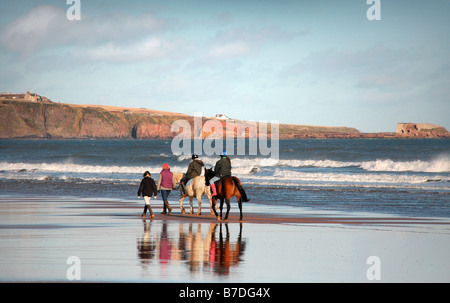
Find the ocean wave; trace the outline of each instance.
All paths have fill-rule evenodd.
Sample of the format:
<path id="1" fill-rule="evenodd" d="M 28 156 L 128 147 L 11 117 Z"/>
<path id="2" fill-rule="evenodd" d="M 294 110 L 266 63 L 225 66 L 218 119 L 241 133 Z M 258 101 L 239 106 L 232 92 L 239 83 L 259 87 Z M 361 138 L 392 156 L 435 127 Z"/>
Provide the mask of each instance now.
<path id="1" fill-rule="evenodd" d="M 415 161 L 401 161 L 383 160 L 369 161 L 361 163 L 360 167 L 368 171 L 380 171 L 403 172 L 418 172 L 441 173 L 450 172 L 450 158 L 439 158 L 428 161 L 417 160 Z"/>
<path id="2" fill-rule="evenodd" d="M 270 176 L 256 176 L 246 177 L 250 180 L 259 181 L 271 181 L 276 182 L 280 181 L 287 182 L 303 182 L 322 183 L 326 182 L 341 183 L 366 184 L 380 183 L 387 184 L 422 184 L 429 183 L 431 179 L 437 182 L 445 182 L 449 180 L 449 178 L 444 176 L 438 176 L 430 177 L 432 176 L 409 175 L 387 174 L 368 173 L 321 173 L 301 172 L 290 170 L 278 169 Z"/>
<path id="3" fill-rule="evenodd" d="M 315 189 L 322 190 L 328 188 L 335 190 L 339 188 L 352 188 L 356 190 L 363 189 L 361 190 L 374 189 L 395 189 L 435 191 L 450 193 L 450 188 L 447 188 L 439 186 L 431 186 L 424 184 L 399 184 L 377 183 L 335 183 L 331 182 L 313 183 L 308 182 L 276 181 L 263 181 L 249 180 L 245 182 L 245 186 L 250 186 L 269 188 L 277 189 L 288 188 L 294 188 L 298 190 L 302 190 Z"/>
<path id="4" fill-rule="evenodd" d="M 233 170 L 237 170 L 237 173 L 243 174 L 247 173 L 250 174 L 254 173 L 255 169 L 266 167 L 291 167 L 295 168 L 304 167 L 333 168 L 358 167 L 366 171 L 379 172 L 416 172 L 439 173 L 445 173 L 450 172 L 450 156 L 445 156 L 427 161 L 418 160 L 408 161 L 396 161 L 389 159 L 380 159 L 369 161 L 341 161 L 325 159 L 321 160 L 305 159 L 307 160 L 289 159 L 285 159 L 263 158 L 259 157 L 251 158 L 233 158 L 232 161 Z M 213 167 L 218 159 L 217 157 L 202 157 L 201 160 L 207 165 Z M 179 156 L 178 161 L 190 160 L 190 156 Z"/>
<path id="5" fill-rule="evenodd" d="M 413 161 L 394 161 L 389 159 L 358 162 L 348 162 L 328 160 L 280 160 L 278 165 L 293 167 L 310 167 L 331 168 L 358 167 L 366 171 L 387 172 L 418 172 L 441 173 L 450 172 L 450 158 L 439 158 L 428 161 L 417 160 Z"/>
<path id="6" fill-rule="evenodd" d="M 363 187 L 385 188 L 437 190 L 450 191 L 450 176 L 439 174 L 406 174 L 371 172 L 354 172 L 350 173 L 330 172 L 307 172 L 297 171 L 293 168 L 282 167 L 274 169 L 267 170 L 262 173 L 246 174 L 233 173 L 245 184 L 252 186 L 280 186 L 290 188 L 313 187 Z M 96 184 L 136 186 L 142 177 L 141 167 L 129 167 L 125 170 L 121 167 L 92 167 L 68 165 L 64 167 L 54 164 L 48 166 L 42 164 L 32 166 L 28 165 L 29 172 L 9 171 L 0 171 L 0 180 L 12 182 L 28 182 L 90 184 L 95 187 Z M 9 165 L 8 169 L 16 169 L 24 166 Z M 155 171 L 152 177 L 157 181 L 159 171 Z M 60 171 L 65 168 L 65 172 Z"/>
<path id="7" fill-rule="evenodd" d="M 410 161 L 394 161 L 390 159 L 354 162 L 350 161 L 322 160 L 295 160 L 277 159 L 257 157 L 253 158 L 237 158 L 232 158 L 233 173 L 241 175 L 252 175 L 260 169 L 269 168 L 297 168 L 306 167 L 329 168 L 335 168 L 356 167 L 368 172 L 412 172 L 435 173 L 450 173 L 450 157 L 443 157 L 437 158 L 427 161 L 420 160 Z M 48 172 L 71 173 L 84 173 L 111 174 L 115 173 L 138 174 L 148 170 L 153 173 L 160 173 L 162 164 L 152 164 L 148 166 L 143 165 L 141 166 L 135 165 L 125 166 L 111 165 L 107 166 L 103 165 L 89 165 L 69 163 L 26 163 L 22 162 L 16 163 L 4 162 L 0 162 L 0 171 L 9 171 L 25 173 L 30 172 Z M 184 161 L 191 158 L 186 156 L 180 156 L 173 166 L 170 162 L 171 172 L 185 172 L 187 168 L 189 161 Z M 200 157 L 207 167 L 214 167 L 218 159 L 217 157 Z"/>
<path id="8" fill-rule="evenodd" d="M 43 172 L 66 173 L 83 173 L 106 174 L 138 174 L 142 175 L 143 172 L 147 170 L 153 173 L 159 173 L 163 167 L 159 166 L 117 166 L 113 165 L 109 166 L 93 165 L 72 164 L 72 163 L 67 164 L 63 163 L 14 163 L 0 162 L 0 171 L 7 172 L 27 173 L 28 172 Z M 181 166 L 175 166 L 170 169 L 173 171 L 185 171 L 187 167 Z"/>

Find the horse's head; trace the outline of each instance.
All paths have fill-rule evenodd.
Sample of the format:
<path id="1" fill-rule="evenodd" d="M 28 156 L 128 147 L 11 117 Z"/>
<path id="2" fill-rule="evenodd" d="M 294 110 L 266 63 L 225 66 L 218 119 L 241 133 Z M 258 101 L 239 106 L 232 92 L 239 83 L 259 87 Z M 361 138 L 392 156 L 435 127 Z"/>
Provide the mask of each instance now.
<path id="1" fill-rule="evenodd" d="M 214 177 L 215 173 L 211 167 L 211 169 L 207 169 L 205 166 L 205 184 L 206 186 L 210 186 L 210 182 L 209 181 Z"/>

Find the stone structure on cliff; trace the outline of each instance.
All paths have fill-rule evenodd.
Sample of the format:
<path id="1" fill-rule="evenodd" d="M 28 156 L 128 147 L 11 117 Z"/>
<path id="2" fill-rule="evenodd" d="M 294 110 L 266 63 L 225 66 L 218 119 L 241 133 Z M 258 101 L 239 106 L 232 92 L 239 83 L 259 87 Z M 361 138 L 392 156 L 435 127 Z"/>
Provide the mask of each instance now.
<path id="1" fill-rule="evenodd" d="M 410 137 L 433 138 L 437 138 L 441 137 L 450 138 L 450 134 L 445 128 L 441 126 L 428 123 L 397 123 L 397 130 L 396 135 L 399 137 Z"/>
<path id="2" fill-rule="evenodd" d="M 32 93 L 28 90 L 25 94 L 23 93 L 5 93 L 0 94 L 0 100 L 11 100 L 18 101 L 37 102 L 51 102 L 47 97 L 41 96 L 36 93 Z"/>

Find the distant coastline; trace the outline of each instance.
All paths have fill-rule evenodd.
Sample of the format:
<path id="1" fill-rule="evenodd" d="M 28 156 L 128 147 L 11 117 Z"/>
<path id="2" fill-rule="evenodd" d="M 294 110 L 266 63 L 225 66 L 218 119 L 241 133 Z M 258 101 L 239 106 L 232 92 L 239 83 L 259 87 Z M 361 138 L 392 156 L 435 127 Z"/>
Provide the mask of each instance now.
<path id="1" fill-rule="evenodd" d="M 28 92 L 24 94 L 16 94 L 6 93 L 0 94 L 0 138 L 5 139 L 144 139 L 172 139 L 178 134 L 171 131 L 171 127 L 174 122 L 181 119 L 188 121 L 192 126 L 195 117 L 184 114 L 140 108 L 136 108 L 100 105 L 85 105 L 54 102 L 35 93 Z M 316 139 L 339 138 L 345 139 L 366 138 L 450 138 L 450 134 L 444 127 L 427 123 L 398 123 L 396 132 L 362 133 L 354 127 L 314 126 L 291 124 L 279 124 L 279 139 Z M 218 117 L 204 117 L 203 120 L 217 120 L 223 125 L 223 135 L 229 134 L 239 137 L 248 137 L 249 130 L 246 121 L 229 119 L 218 115 Z M 213 138 L 214 134 L 204 132 L 203 137 Z M 232 125 L 227 127 L 227 123 Z"/>

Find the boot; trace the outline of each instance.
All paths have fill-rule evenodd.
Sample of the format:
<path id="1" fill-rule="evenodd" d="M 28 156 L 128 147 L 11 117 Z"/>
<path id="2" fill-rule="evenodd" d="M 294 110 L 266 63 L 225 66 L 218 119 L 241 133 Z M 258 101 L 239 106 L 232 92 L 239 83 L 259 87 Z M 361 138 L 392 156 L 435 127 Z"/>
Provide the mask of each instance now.
<path id="1" fill-rule="evenodd" d="M 162 214 L 166 214 L 166 205 L 164 200 L 163 207 L 163 212 L 160 213 Z"/>
<path id="2" fill-rule="evenodd" d="M 171 214 L 172 208 L 170 206 L 169 202 L 166 200 L 164 200 L 164 207 L 165 211 L 167 207 L 168 213 L 169 214 Z"/>
<path id="3" fill-rule="evenodd" d="M 154 216 L 152 209 L 150 205 L 145 205 L 143 216 L 144 219 L 145 217 L 145 215 L 148 208 L 150 214 L 149 218 L 153 218 Z"/>
<path id="4" fill-rule="evenodd" d="M 214 183 L 210 184 L 210 185 L 212 193 L 212 197 L 216 196 L 217 194 L 216 187 L 215 183 Z"/>
<path id="5" fill-rule="evenodd" d="M 146 218 L 147 206 L 146 204 L 144 207 L 144 209 L 142 214 L 142 218 L 145 219 Z"/>

